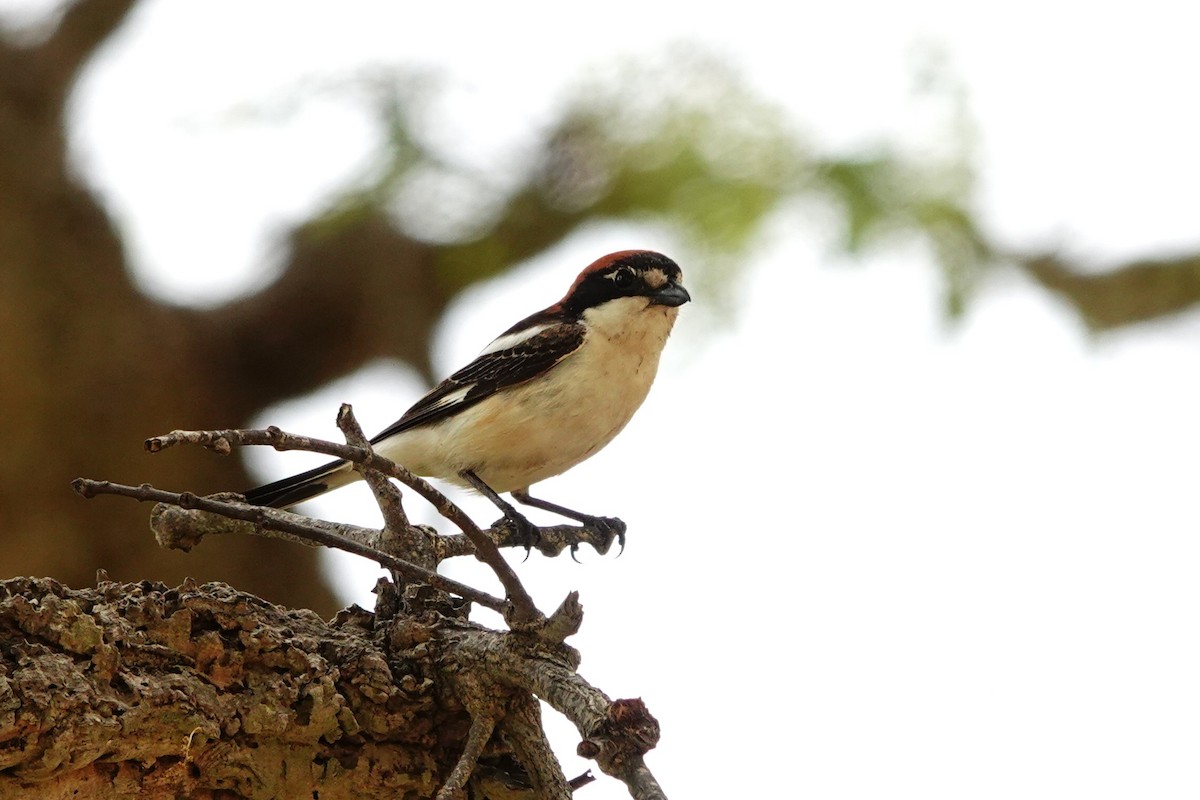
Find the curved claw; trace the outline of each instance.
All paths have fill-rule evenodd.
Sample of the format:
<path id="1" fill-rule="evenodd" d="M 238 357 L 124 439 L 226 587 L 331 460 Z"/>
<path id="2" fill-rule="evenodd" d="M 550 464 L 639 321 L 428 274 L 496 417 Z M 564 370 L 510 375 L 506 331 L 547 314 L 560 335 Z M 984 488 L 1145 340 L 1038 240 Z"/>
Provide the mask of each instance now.
<path id="1" fill-rule="evenodd" d="M 596 548 L 600 552 L 606 552 L 615 536 L 620 548 L 618 557 L 624 552 L 626 540 L 626 524 L 620 519 L 612 517 L 594 517 L 591 523 L 596 530 L 604 535 L 606 542 L 603 550 Z"/>
<path id="2" fill-rule="evenodd" d="M 579 545 L 578 543 L 572 543 L 570 547 L 570 554 L 573 561 L 578 564 L 581 564 L 576 555 L 578 551 Z"/>
<path id="3" fill-rule="evenodd" d="M 537 546 L 541 541 L 541 535 L 537 526 L 521 515 L 517 514 L 513 516 L 507 515 L 493 523 L 493 527 L 506 526 L 511 526 L 513 530 L 513 541 L 525 549 L 525 557 L 522 562 L 527 561 L 530 556 L 533 547 Z"/>

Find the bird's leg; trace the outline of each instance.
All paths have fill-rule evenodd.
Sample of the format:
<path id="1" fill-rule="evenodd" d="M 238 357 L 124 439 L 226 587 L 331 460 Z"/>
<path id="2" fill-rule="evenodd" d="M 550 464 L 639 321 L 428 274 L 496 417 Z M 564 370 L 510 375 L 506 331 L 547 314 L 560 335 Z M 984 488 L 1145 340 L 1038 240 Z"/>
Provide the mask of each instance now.
<path id="1" fill-rule="evenodd" d="M 512 496 L 520 503 L 554 513 L 579 522 L 599 532 L 606 537 L 609 545 L 615 535 L 620 546 L 620 552 L 624 552 L 626 527 L 624 522 L 618 518 L 588 515 L 542 499 L 531 497 L 527 488 L 511 491 Z M 572 545 L 572 552 L 573 559 L 578 545 Z"/>
<path id="2" fill-rule="evenodd" d="M 487 498 L 502 511 L 505 520 L 515 528 L 517 535 L 516 540 L 524 544 L 527 559 L 532 547 L 536 546 L 540 542 L 541 537 L 537 527 L 509 503 L 502 498 L 471 470 L 464 470 L 460 474 L 474 489 Z"/>

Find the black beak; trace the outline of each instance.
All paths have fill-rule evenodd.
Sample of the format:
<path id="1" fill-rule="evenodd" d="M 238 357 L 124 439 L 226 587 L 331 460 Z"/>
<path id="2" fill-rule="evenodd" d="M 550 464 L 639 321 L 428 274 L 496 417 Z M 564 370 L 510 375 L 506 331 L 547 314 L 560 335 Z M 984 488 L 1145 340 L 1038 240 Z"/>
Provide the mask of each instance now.
<path id="1" fill-rule="evenodd" d="M 684 287 L 670 283 L 655 291 L 650 297 L 650 305 L 660 305 L 672 307 L 677 307 L 691 300 L 690 295 Z"/>

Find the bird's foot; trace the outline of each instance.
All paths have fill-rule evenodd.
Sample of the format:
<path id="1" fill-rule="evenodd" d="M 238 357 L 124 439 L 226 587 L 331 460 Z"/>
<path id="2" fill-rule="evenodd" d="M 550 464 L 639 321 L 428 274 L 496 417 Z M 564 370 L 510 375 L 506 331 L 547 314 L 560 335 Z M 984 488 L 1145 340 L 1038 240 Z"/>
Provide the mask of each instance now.
<path id="1" fill-rule="evenodd" d="M 542 539 L 540 529 L 524 516 L 514 510 L 512 514 L 507 514 L 493 523 L 493 528 L 506 530 L 510 532 L 504 537 L 504 541 L 512 543 L 525 549 L 525 560 L 529 558 L 532 548 L 540 546 Z"/>
<path id="2" fill-rule="evenodd" d="M 572 559 L 578 562 L 576 555 L 579 544 L 587 542 L 601 555 L 605 554 L 610 548 L 615 537 L 623 553 L 625 542 L 626 525 L 621 519 L 585 514 L 548 501 L 533 497 L 529 494 L 527 489 L 512 491 L 513 497 L 523 504 L 542 509 L 576 521 L 583 524 L 570 548 Z"/>
<path id="3" fill-rule="evenodd" d="M 619 545 L 618 557 L 622 554 L 625 546 L 627 526 L 621 519 L 611 517 L 579 515 L 584 531 L 599 535 L 594 539 L 581 537 L 580 541 L 572 544 L 570 550 L 572 559 L 579 563 L 576 554 L 580 544 L 584 541 L 588 542 L 596 552 L 602 555 L 607 553 L 615 539 Z"/>

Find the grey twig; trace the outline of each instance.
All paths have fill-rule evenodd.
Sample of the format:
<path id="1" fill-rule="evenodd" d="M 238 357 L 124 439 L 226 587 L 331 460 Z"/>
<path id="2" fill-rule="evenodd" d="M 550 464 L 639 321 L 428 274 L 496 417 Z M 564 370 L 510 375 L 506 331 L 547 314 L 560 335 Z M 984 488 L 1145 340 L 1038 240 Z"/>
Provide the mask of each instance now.
<path id="1" fill-rule="evenodd" d="M 538 625 L 543 619 L 526 590 L 495 544 L 462 509 L 426 481 L 399 465 L 374 453 L 368 448 L 346 445 L 290 434 L 272 426 L 264 430 L 173 431 L 168 434 L 147 439 L 145 445 L 147 450 L 155 453 L 180 443 L 198 444 L 225 454 L 237 446 L 258 445 L 271 446 L 279 450 L 305 450 L 330 455 L 395 478 L 411 488 L 434 506 L 438 513 L 458 527 L 474 546 L 476 558 L 491 567 L 504 588 L 509 602 L 505 615 L 507 623 L 514 628 L 524 628 Z"/>
<path id="2" fill-rule="evenodd" d="M 504 614 L 508 614 L 508 602 L 413 564 L 327 529 L 308 524 L 306 518 L 274 509 L 269 509 L 235 501 L 201 497 L 188 492 L 176 493 L 156 489 L 148 484 L 133 486 L 78 477 L 71 483 L 74 491 L 86 498 L 107 494 L 129 497 L 144 502 L 154 502 L 207 512 L 222 517 L 252 523 L 253 527 L 245 529 L 245 533 L 259 533 L 258 529 L 282 532 L 304 541 L 343 550 L 379 563 L 383 567 L 397 571 L 414 580 L 420 580 L 438 589 L 455 594 Z M 194 541 L 175 545 L 181 549 L 188 549 Z"/>
<path id="3" fill-rule="evenodd" d="M 624 782 L 635 800 L 666 800 L 665 794 L 644 762 L 643 755 L 655 747 L 659 738 L 659 724 L 640 699 L 626 699 L 612 700 L 580 676 L 572 665 L 561 665 L 543 661 L 534 668 L 518 660 L 510 665 L 513 673 L 523 678 L 527 689 L 575 724 L 583 739 L 576 752 L 582 757 L 594 759 L 603 772 Z"/>
<path id="4" fill-rule="evenodd" d="M 463 751 L 449 777 L 437 794 L 437 800 L 463 800 L 466 796 L 465 787 L 483 751 L 495 728 L 496 722 L 494 717 L 480 713 L 473 713 L 466 743 Z"/>
<path id="5" fill-rule="evenodd" d="M 390 528 L 397 533 L 411 528 L 407 515 L 403 509 L 402 496 L 398 487 L 377 470 L 365 468 L 356 463 L 355 468 L 361 474 L 372 490 L 385 521 L 385 529 Z M 347 440 L 347 444 L 369 450 L 371 446 L 354 416 L 350 404 L 342 404 L 337 415 L 337 423 Z"/>
<path id="6" fill-rule="evenodd" d="M 362 476 L 371 489 L 384 520 L 383 528 L 374 533 L 375 546 L 382 551 L 401 557 L 424 568 L 435 570 L 440 560 L 440 549 L 435 543 L 438 537 L 437 532 L 422 526 L 412 525 L 403 507 L 402 494 L 398 486 L 384 474 L 374 469 L 355 464 L 355 468 Z M 349 445 L 369 450 L 371 446 L 356 420 L 349 404 L 343 404 L 338 411 L 337 424 L 344 434 Z M 393 573 L 393 579 L 399 579 L 399 573 Z"/>
<path id="7" fill-rule="evenodd" d="M 526 770 L 535 795 L 546 800 L 570 800 L 574 787 L 566 779 L 542 727 L 540 706 L 532 695 L 520 695 L 513 698 L 509 704 L 508 712 L 500 722 L 500 732 Z"/>

